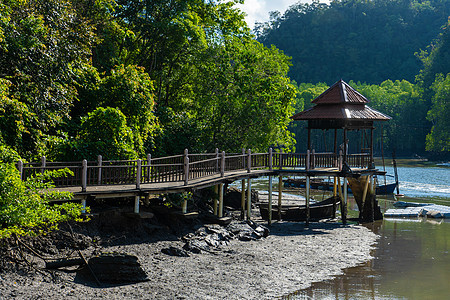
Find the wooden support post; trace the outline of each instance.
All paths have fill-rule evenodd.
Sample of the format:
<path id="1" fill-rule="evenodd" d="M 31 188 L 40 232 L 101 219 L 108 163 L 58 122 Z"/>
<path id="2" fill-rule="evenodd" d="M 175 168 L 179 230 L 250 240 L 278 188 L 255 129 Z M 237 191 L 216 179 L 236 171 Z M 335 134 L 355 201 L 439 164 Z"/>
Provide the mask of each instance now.
<path id="1" fill-rule="evenodd" d="M 311 169 L 314 169 L 315 167 L 315 149 L 313 149 L 311 153 Z"/>
<path id="2" fill-rule="evenodd" d="M 310 209 L 310 176 L 306 176 L 306 197 L 305 195 L 306 203 L 306 227 L 309 227 Z"/>
<path id="3" fill-rule="evenodd" d="M 219 202 L 218 217 L 221 218 L 223 217 L 223 205 L 224 189 L 224 185 L 225 184 L 221 183 L 219 185 Z"/>
<path id="4" fill-rule="evenodd" d="M 362 203 L 361 208 L 363 211 L 360 212 L 361 217 L 362 216 L 365 215 L 364 208 L 366 207 L 365 204 L 370 181 L 369 178 L 369 176 L 365 176 L 366 180 L 363 191 L 362 199 Z"/>
<path id="5" fill-rule="evenodd" d="M 343 152 L 341 149 L 339 152 L 339 171 L 342 171 L 343 165 Z"/>
<path id="6" fill-rule="evenodd" d="M 252 164 L 251 159 L 251 149 L 248 149 L 247 154 L 247 172 L 250 173 L 251 171 Z"/>
<path id="7" fill-rule="evenodd" d="M 270 226 L 272 223 L 272 176 L 269 175 L 269 179 L 268 194 L 268 225 Z"/>
<path id="8" fill-rule="evenodd" d="M 342 213 L 342 221 L 345 226 L 346 224 L 347 213 L 347 209 L 348 191 L 347 179 L 348 178 L 344 177 L 344 181 L 343 188 L 344 197 L 343 202 L 344 202 L 342 207 L 343 209 L 341 213 Z"/>
<path id="9" fill-rule="evenodd" d="M 283 149 L 280 149 L 279 160 L 279 168 L 280 170 L 283 169 Z"/>
<path id="10" fill-rule="evenodd" d="M 213 214 L 217 216 L 218 214 L 218 203 L 219 191 L 219 187 L 220 186 L 216 185 L 214 187 L 214 193 L 215 193 L 213 201 Z"/>
<path id="11" fill-rule="evenodd" d="M 188 185 L 189 177 L 189 164 L 188 149 L 185 149 L 184 154 L 184 185 Z"/>
<path id="12" fill-rule="evenodd" d="M 215 149 L 216 164 L 215 168 L 217 169 L 215 170 L 217 174 L 219 171 L 219 150 L 220 149 L 216 148 Z"/>
<path id="13" fill-rule="evenodd" d="M 150 183 L 150 175 L 151 159 L 151 154 L 147 154 L 147 183 Z"/>
<path id="14" fill-rule="evenodd" d="M 337 151 L 337 129 L 334 129 L 334 152 L 335 154 L 339 153 Z"/>
<path id="15" fill-rule="evenodd" d="M 373 126 L 370 130 L 370 155 L 369 168 L 371 168 L 372 167 L 374 162 L 373 155 L 373 141 L 374 133 L 374 129 Z"/>
<path id="16" fill-rule="evenodd" d="M 20 176 L 20 180 L 23 180 L 23 162 L 22 160 L 18 160 L 17 166 Z"/>
<path id="17" fill-rule="evenodd" d="M 139 213 L 140 197 L 141 196 L 136 195 L 135 198 L 134 209 L 134 213 L 138 214 Z"/>
<path id="18" fill-rule="evenodd" d="M 225 151 L 222 151 L 221 162 L 221 177 L 224 177 L 225 169 Z"/>
<path id="19" fill-rule="evenodd" d="M 102 155 L 98 155 L 97 163 L 98 167 L 98 185 L 101 185 L 102 179 Z"/>
<path id="20" fill-rule="evenodd" d="M 246 152 L 244 148 L 242 148 L 242 168 L 245 169 L 246 167 Z"/>
<path id="21" fill-rule="evenodd" d="M 184 196 L 183 198 L 182 207 L 182 213 L 185 214 L 187 213 L 187 200 Z"/>
<path id="22" fill-rule="evenodd" d="M 248 178 L 247 193 L 247 220 L 250 220 L 251 218 L 251 178 Z"/>
<path id="23" fill-rule="evenodd" d="M 310 164 L 311 158 L 310 151 L 309 149 L 307 150 L 306 163 L 305 169 L 307 172 L 310 168 Z"/>
<path id="24" fill-rule="evenodd" d="M 343 158 L 343 162 L 346 162 L 347 160 L 347 155 L 348 151 L 347 146 L 348 148 L 347 141 L 347 130 L 348 129 L 344 128 L 344 138 L 343 136 L 344 142 L 344 146 L 343 153 L 344 151 L 343 156 L 344 154 Z"/>
<path id="25" fill-rule="evenodd" d="M 283 188 L 282 181 L 282 176 L 279 176 L 278 189 L 278 220 L 281 221 L 281 214 L 282 196 L 282 186 Z"/>
<path id="26" fill-rule="evenodd" d="M 245 214 L 245 179 L 242 179 L 241 182 L 241 219 L 244 220 Z"/>
<path id="27" fill-rule="evenodd" d="M 372 209 L 371 213 L 372 221 L 375 221 L 375 214 L 376 196 L 376 179 L 371 176 L 370 175 L 371 183 L 371 195 L 372 204 L 371 202 Z"/>
<path id="28" fill-rule="evenodd" d="M 308 132 L 307 139 L 307 150 L 311 150 L 311 127 L 310 129 L 309 122 L 311 121 L 308 121 L 308 125 L 307 132 Z"/>
<path id="29" fill-rule="evenodd" d="M 82 162 L 82 192 L 86 192 L 87 184 L 87 161 L 85 158 Z"/>
<path id="30" fill-rule="evenodd" d="M 45 171 L 46 165 L 46 158 L 47 157 L 43 156 L 41 158 L 41 174 L 43 175 Z"/>
<path id="31" fill-rule="evenodd" d="M 334 178 L 333 193 L 333 196 L 337 196 L 337 180 L 336 176 L 332 177 Z"/>
<path id="32" fill-rule="evenodd" d="M 140 189 L 141 180 L 142 168 L 142 163 L 141 159 L 138 159 L 137 162 L 136 179 L 136 189 Z"/>
<path id="33" fill-rule="evenodd" d="M 273 149 L 271 148 L 269 148 L 269 152 L 268 163 L 269 171 L 272 171 L 273 169 Z"/>

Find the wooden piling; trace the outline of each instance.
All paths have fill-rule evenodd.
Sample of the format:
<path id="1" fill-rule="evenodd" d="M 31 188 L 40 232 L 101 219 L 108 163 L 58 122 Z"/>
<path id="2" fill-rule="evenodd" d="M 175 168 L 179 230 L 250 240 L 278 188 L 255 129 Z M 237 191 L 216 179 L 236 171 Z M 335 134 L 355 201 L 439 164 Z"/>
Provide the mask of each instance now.
<path id="1" fill-rule="evenodd" d="M 182 208 L 182 213 L 185 214 L 187 213 L 187 201 L 186 197 L 183 197 Z"/>
<path id="2" fill-rule="evenodd" d="M 97 161 L 98 171 L 98 185 L 101 185 L 102 177 L 102 155 L 98 155 Z"/>
<path id="3" fill-rule="evenodd" d="M 244 220 L 245 216 L 245 179 L 242 179 L 241 182 L 241 219 Z"/>
<path id="4" fill-rule="evenodd" d="M 279 176 L 278 189 L 278 220 L 281 221 L 281 214 L 282 196 L 282 176 Z"/>
<path id="5" fill-rule="evenodd" d="M 306 202 L 306 227 L 309 227 L 310 209 L 309 205 L 310 201 L 310 176 L 306 176 L 306 198 L 305 196 Z"/>
<path id="6" fill-rule="evenodd" d="M 87 161 L 85 158 L 82 162 L 82 192 L 86 192 L 87 184 Z"/>
<path id="7" fill-rule="evenodd" d="M 142 163 L 141 159 L 138 159 L 137 162 L 136 179 L 136 189 L 140 189 L 141 181 L 142 167 Z"/>
<path id="8" fill-rule="evenodd" d="M 219 202 L 218 217 L 221 218 L 223 217 L 223 203 L 224 189 L 224 185 L 225 184 L 221 183 L 219 185 Z"/>
<path id="9" fill-rule="evenodd" d="M 347 179 L 345 176 L 344 179 L 343 190 L 344 196 L 341 214 L 342 214 L 342 221 L 344 225 L 346 225 L 347 211 L 348 190 Z"/>
<path id="10" fill-rule="evenodd" d="M 134 213 L 138 214 L 139 212 L 140 196 L 135 196 L 134 211 Z"/>
<path id="11" fill-rule="evenodd" d="M 268 225 L 270 226 L 272 223 L 272 176 L 269 175 L 269 179 L 268 194 Z"/>
<path id="12" fill-rule="evenodd" d="M 251 178 L 248 178 L 247 193 L 247 220 L 250 220 L 251 218 Z"/>
<path id="13" fill-rule="evenodd" d="M 213 211 L 214 215 L 216 215 L 217 217 L 218 211 L 218 201 L 219 191 L 219 187 L 220 186 L 216 185 L 214 187 L 214 192 L 213 207 Z"/>

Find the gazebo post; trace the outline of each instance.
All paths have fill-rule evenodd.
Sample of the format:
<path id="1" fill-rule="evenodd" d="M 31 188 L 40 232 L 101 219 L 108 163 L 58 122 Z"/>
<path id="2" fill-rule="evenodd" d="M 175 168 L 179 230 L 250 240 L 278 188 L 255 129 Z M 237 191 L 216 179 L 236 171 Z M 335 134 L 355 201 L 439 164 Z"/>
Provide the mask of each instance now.
<path id="1" fill-rule="evenodd" d="M 334 132 L 334 152 L 335 154 L 339 153 L 337 151 L 337 130 L 335 127 Z"/>
<path id="2" fill-rule="evenodd" d="M 344 131 L 343 138 L 344 142 L 343 146 L 344 144 L 344 150 L 343 148 L 344 153 L 343 160 L 345 163 L 347 160 L 347 150 L 348 152 L 347 146 L 348 148 L 347 143 L 347 130 L 344 126 Z"/>
<path id="3" fill-rule="evenodd" d="M 308 134 L 307 139 L 307 150 L 311 150 L 311 130 L 309 122 L 308 121 L 308 126 L 307 130 Z"/>
<path id="4" fill-rule="evenodd" d="M 370 160 L 369 164 L 370 164 L 369 168 L 371 168 L 373 165 L 374 160 L 373 157 L 373 141 L 374 131 L 374 127 L 371 127 L 370 130 L 371 133 L 370 138 Z"/>

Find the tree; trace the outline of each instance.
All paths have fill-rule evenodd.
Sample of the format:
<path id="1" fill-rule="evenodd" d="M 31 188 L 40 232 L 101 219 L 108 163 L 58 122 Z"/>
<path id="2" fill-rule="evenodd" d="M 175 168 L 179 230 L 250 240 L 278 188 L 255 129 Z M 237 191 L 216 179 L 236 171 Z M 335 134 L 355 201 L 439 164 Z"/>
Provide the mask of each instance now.
<path id="1" fill-rule="evenodd" d="M 432 106 L 427 115 L 427 119 L 432 122 L 433 126 L 430 133 L 426 137 L 426 151 L 446 152 L 450 152 L 450 121 L 449 117 L 450 113 L 450 73 L 448 73 L 445 78 L 442 74 L 438 75 L 432 87 L 435 94 L 432 100 Z"/>
<path id="2" fill-rule="evenodd" d="M 295 99 L 296 89 L 287 76 L 290 63 L 288 57 L 274 47 L 267 48 L 255 40 L 243 38 L 231 38 L 222 45 L 217 45 L 208 49 L 197 64 L 198 70 L 196 77 L 197 82 L 193 86 L 194 100 L 191 110 L 195 115 L 195 119 L 201 124 L 202 132 L 202 139 L 206 149 L 212 150 L 216 147 L 228 151 L 238 151 L 243 147 L 252 149 L 256 151 L 266 151 L 269 146 L 288 148 L 293 148 L 293 139 L 287 128 L 289 118 L 293 111 L 292 106 Z"/>
<path id="3" fill-rule="evenodd" d="M 56 128 L 69 113 L 69 108 L 75 96 L 75 90 L 71 85 L 71 67 L 80 62 L 87 61 L 90 54 L 90 47 L 94 41 L 93 34 L 93 25 L 83 19 L 74 8 L 70 0 L 40 0 L 18 1 L 4 0 L 2 4 L 0 23 L 0 77 L 11 81 L 10 92 L 16 100 L 27 105 L 31 112 L 30 117 L 34 131 L 29 131 L 29 136 L 23 136 L 24 154 L 32 156 L 42 151 L 40 143 L 43 137 L 56 129 Z"/>
<path id="4" fill-rule="evenodd" d="M 98 155 L 102 155 L 105 159 L 111 160 L 116 159 L 136 159 L 138 153 L 134 147 L 132 131 L 127 125 L 126 117 L 119 109 L 108 107 L 99 107 L 82 119 L 80 130 L 74 141 L 66 141 L 60 144 L 55 151 L 63 154 L 65 159 L 76 160 L 86 159 L 95 160 Z"/>

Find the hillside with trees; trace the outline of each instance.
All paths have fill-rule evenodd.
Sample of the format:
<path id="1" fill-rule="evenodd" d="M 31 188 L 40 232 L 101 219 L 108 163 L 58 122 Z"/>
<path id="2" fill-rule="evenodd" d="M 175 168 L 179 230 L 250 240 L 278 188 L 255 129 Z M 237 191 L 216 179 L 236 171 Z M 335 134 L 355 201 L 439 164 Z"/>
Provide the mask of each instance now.
<path id="1" fill-rule="evenodd" d="M 258 24 L 255 29 L 259 41 L 268 46 L 274 45 L 292 57 L 293 66 L 289 74 L 292 79 L 299 83 L 311 83 L 326 82 L 329 86 L 341 78 L 348 80 L 354 80 L 371 84 L 379 84 L 385 80 L 407 80 L 412 83 L 423 65 L 415 53 L 425 49 L 437 37 L 450 14 L 450 1 L 382 0 L 366 1 L 347 0 L 343 1 L 331 1 L 329 5 L 314 0 L 311 4 L 299 3 L 292 6 L 282 14 L 273 11 L 270 22 Z"/>
<path id="2" fill-rule="evenodd" d="M 316 1 L 310 4 L 299 3 L 292 6 L 283 14 L 271 12 L 271 21 L 256 25 L 255 30 L 258 40 L 268 46 L 274 45 L 292 57 L 292 65 L 289 76 L 299 84 L 299 104 L 295 107 L 296 112 L 309 107 L 311 101 L 332 84 L 341 78 L 348 82 L 371 101 L 370 106 L 390 115 L 393 119 L 385 124 L 379 124 L 375 136 L 376 153 L 381 154 L 381 139 L 383 139 L 385 152 L 391 153 L 395 149 L 398 154 L 406 156 L 417 155 L 445 159 L 449 154 L 449 137 L 450 127 L 446 115 L 450 115 L 448 75 L 450 71 L 450 45 L 449 41 L 450 1 L 361 1 L 352 0 L 348 1 L 333 1 L 329 4 L 320 3 Z M 306 135 L 305 124 L 290 124 L 290 130 L 295 133 L 297 150 L 305 151 L 306 143 L 303 137 Z M 320 141 L 315 146 L 320 148 L 325 135 L 319 132 L 314 140 Z"/>

